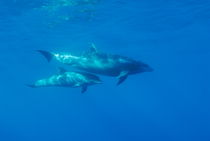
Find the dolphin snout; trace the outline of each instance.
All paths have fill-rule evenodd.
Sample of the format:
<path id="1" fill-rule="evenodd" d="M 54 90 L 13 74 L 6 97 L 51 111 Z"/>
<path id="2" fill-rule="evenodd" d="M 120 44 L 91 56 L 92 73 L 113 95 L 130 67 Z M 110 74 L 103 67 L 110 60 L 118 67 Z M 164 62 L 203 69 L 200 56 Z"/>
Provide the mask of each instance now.
<path id="1" fill-rule="evenodd" d="M 142 68 L 142 72 L 153 72 L 155 70 L 153 68 L 148 65 L 144 65 Z"/>
<path id="2" fill-rule="evenodd" d="M 100 80 L 95 82 L 98 84 L 102 84 L 104 82 Z"/>
<path id="3" fill-rule="evenodd" d="M 155 70 L 151 67 L 148 67 L 147 70 L 147 72 L 153 72 Z"/>
<path id="4" fill-rule="evenodd" d="M 102 80 L 98 78 L 99 79 L 94 80 L 93 82 L 96 84 L 102 84 L 104 82 Z"/>

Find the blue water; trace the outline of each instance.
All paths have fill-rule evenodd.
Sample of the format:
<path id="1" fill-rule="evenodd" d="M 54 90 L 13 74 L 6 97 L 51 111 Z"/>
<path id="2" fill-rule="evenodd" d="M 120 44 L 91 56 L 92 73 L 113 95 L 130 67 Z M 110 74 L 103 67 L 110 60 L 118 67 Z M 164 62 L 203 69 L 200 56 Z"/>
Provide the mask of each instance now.
<path id="1" fill-rule="evenodd" d="M 1 74 L 0 89 L 0 141 L 210 141 L 210 62 L 210 0 L 204 0 L 132 0 L 29 0 L 0 0 L 0 70 Z M 155 68 L 154 72 L 139 74 L 131 76 L 120 86 L 116 86 L 117 78 L 101 76 L 105 84 L 91 86 L 85 94 L 81 94 L 79 88 L 46 88 L 34 89 L 26 87 L 25 84 L 30 83 L 36 80 L 56 73 L 58 65 L 54 62 L 49 63 L 39 54 L 34 51 L 38 49 L 63 52 L 67 51 L 78 56 L 89 49 L 90 43 L 95 43 L 99 51 L 127 56 L 144 62 Z"/>

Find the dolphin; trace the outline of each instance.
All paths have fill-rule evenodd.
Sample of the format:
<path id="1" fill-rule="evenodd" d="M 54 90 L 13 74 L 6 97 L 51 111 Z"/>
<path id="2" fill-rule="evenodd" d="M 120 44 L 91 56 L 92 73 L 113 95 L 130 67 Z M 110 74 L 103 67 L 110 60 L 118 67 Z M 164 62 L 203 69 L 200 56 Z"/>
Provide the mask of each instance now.
<path id="1" fill-rule="evenodd" d="M 66 71 L 65 69 L 61 68 L 59 68 L 59 74 L 53 75 L 48 78 L 38 80 L 33 84 L 26 85 L 33 88 L 44 87 L 51 87 L 55 86 L 60 87 L 70 87 L 74 88 L 76 87 L 80 87 L 82 88 L 81 93 L 83 93 L 87 90 L 88 86 L 96 84 L 101 84 L 102 82 L 98 76 L 94 75 L 89 73 L 83 72 Z"/>
<path id="2" fill-rule="evenodd" d="M 58 53 L 50 52 L 43 50 L 36 50 L 40 53 L 50 62 L 53 59 L 61 63 L 69 65 L 77 69 L 92 73 L 109 76 L 116 77 L 118 78 L 118 82 L 117 85 L 121 84 L 124 80 L 125 81 L 128 76 L 129 75 L 146 72 L 152 72 L 153 70 L 150 66 L 140 61 L 135 60 L 124 56 L 119 55 L 105 54 L 107 53 L 98 52 L 94 44 L 93 43 L 89 51 L 85 52 L 83 55 L 79 56 L 75 56 L 68 53 Z"/>

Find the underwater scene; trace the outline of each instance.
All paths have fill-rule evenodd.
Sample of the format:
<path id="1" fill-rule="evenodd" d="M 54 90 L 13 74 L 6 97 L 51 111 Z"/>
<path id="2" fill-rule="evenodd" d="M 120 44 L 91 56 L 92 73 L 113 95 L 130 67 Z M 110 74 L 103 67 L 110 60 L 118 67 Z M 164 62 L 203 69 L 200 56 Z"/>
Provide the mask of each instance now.
<path id="1" fill-rule="evenodd" d="M 210 141 L 210 15 L 210 0 L 0 0 L 0 70 L 1 74 L 0 89 L 0 141 Z"/>

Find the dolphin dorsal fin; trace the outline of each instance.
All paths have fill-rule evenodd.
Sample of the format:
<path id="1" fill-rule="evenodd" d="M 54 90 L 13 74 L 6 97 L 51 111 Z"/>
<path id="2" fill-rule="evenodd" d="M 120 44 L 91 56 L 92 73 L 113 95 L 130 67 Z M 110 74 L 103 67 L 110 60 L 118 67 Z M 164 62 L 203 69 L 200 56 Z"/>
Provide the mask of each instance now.
<path id="1" fill-rule="evenodd" d="M 93 56 L 94 55 L 98 53 L 96 52 L 98 52 L 96 47 L 94 43 L 90 43 L 90 49 L 89 50 L 84 52 L 82 55 L 82 56 L 87 57 Z"/>
<path id="2" fill-rule="evenodd" d="M 91 45 L 90 52 L 93 53 L 97 53 L 98 52 L 96 47 L 94 43 L 91 43 Z"/>
<path id="3" fill-rule="evenodd" d="M 61 67 L 59 67 L 58 70 L 59 70 L 59 74 L 65 74 L 63 73 L 67 72 L 67 70 Z"/>

